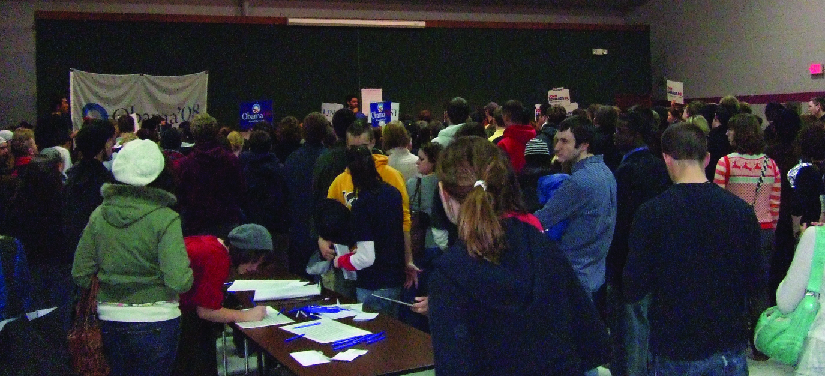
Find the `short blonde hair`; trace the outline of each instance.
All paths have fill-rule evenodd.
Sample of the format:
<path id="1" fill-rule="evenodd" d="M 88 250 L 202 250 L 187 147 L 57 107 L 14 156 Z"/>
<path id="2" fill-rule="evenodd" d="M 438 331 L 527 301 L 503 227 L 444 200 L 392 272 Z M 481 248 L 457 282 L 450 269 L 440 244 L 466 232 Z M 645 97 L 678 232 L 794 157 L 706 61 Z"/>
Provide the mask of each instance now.
<path id="1" fill-rule="evenodd" d="M 245 141 L 243 137 L 240 133 L 236 131 L 232 131 L 226 136 L 232 150 L 233 151 L 243 150 L 242 149 Z"/>
<path id="2" fill-rule="evenodd" d="M 407 147 L 410 142 L 410 137 L 404 125 L 399 121 L 392 121 L 384 126 L 382 130 L 382 134 L 383 146 L 385 150 L 401 147 Z"/>

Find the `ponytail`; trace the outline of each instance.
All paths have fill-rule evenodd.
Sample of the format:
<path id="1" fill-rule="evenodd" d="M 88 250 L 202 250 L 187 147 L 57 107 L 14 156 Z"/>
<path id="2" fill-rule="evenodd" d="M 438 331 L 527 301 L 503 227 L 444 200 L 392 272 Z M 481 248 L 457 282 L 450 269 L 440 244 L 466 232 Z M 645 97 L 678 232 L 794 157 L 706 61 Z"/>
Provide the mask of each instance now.
<path id="1" fill-rule="evenodd" d="M 507 245 L 501 217 L 506 213 L 526 213 L 515 174 L 507 157 L 501 149 L 481 137 L 459 137 L 442 154 L 438 162 L 438 174 L 442 187 L 449 195 L 460 203 L 457 221 L 459 238 L 464 242 L 470 255 L 488 260 L 493 263 L 498 263 Z"/>
<path id="2" fill-rule="evenodd" d="M 466 244 L 467 249 L 470 254 L 487 260 L 493 263 L 498 264 L 502 250 L 506 247 L 504 232 L 499 217 L 494 208 L 494 199 L 491 194 L 487 192 L 483 186 L 479 185 L 471 189 L 461 204 L 459 211 L 458 224 L 458 235 Z"/>

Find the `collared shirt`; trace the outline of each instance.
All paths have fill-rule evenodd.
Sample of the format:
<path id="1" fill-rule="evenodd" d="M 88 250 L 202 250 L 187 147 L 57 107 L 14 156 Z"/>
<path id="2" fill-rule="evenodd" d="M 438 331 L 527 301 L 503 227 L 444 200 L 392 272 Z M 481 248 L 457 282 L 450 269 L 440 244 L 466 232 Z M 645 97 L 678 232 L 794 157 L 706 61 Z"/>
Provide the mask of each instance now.
<path id="1" fill-rule="evenodd" d="M 559 246 L 569 258 L 583 286 L 593 293 L 605 282 L 605 261 L 614 232 L 616 217 L 616 184 L 614 176 L 605 164 L 601 155 L 595 155 L 582 160 L 574 164 L 571 175 L 536 214 L 544 228 L 550 228 L 564 220 L 570 220 L 569 226 L 559 241 Z"/>

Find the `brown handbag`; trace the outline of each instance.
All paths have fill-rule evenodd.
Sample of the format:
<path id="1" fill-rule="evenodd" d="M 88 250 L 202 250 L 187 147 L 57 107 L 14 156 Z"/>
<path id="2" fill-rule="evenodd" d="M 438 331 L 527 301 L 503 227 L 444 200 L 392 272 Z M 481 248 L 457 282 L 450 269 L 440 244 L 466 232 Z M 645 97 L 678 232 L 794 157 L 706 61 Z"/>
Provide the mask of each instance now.
<path id="1" fill-rule="evenodd" d="M 97 303 L 96 298 L 99 288 L 98 278 L 95 274 L 91 280 L 90 287 L 82 296 L 75 309 L 76 313 L 72 327 L 68 334 L 69 351 L 71 356 L 73 370 L 80 376 L 104 376 L 109 375 L 110 369 L 104 357 L 101 331 L 97 315 Z"/>

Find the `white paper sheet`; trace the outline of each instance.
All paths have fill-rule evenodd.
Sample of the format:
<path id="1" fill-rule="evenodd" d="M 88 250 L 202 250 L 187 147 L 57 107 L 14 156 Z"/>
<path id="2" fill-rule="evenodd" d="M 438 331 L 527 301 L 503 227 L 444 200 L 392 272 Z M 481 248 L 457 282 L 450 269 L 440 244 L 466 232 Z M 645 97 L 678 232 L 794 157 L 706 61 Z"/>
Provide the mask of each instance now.
<path id="1" fill-rule="evenodd" d="M 325 344 L 357 336 L 372 334 L 371 332 L 332 320 L 324 318 L 310 322 L 304 322 L 292 325 L 282 326 L 281 329 L 294 334 L 304 334 L 306 338 L 316 342 Z M 316 322 L 320 324 L 298 328 L 298 327 Z"/>
<path id="2" fill-rule="evenodd" d="M 247 329 L 251 328 L 255 328 L 269 326 L 281 325 L 285 324 L 294 323 L 294 320 L 290 318 L 283 314 L 279 314 L 278 311 L 271 307 L 266 306 L 267 316 L 263 320 L 254 322 L 237 322 L 238 327 Z"/>
<path id="3" fill-rule="evenodd" d="M 310 350 L 308 351 L 294 352 L 290 354 L 293 358 L 303 366 L 310 366 L 320 364 L 329 363 L 330 359 L 321 352 L 316 350 Z"/>
<path id="4" fill-rule="evenodd" d="M 336 320 L 344 318 L 349 317 L 355 316 L 361 313 L 360 311 L 350 310 L 342 310 L 342 311 L 335 313 L 319 313 L 318 316 L 329 319 Z"/>
<path id="5" fill-rule="evenodd" d="M 378 313 L 368 313 L 362 312 L 353 317 L 354 322 L 355 321 L 369 321 L 374 319 L 380 314 Z"/>
<path id="6" fill-rule="evenodd" d="M 356 303 L 352 304 L 337 304 L 337 306 L 360 312 L 363 312 L 363 303 Z"/>
<path id="7" fill-rule="evenodd" d="M 273 289 L 284 288 L 292 286 L 301 286 L 306 285 L 309 283 L 298 280 L 237 280 L 232 283 L 232 285 L 226 290 L 230 292 L 241 291 L 248 291 L 266 289 Z"/>
<path id="8" fill-rule="evenodd" d="M 367 350 L 355 349 L 349 349 L 349 350 L 336 354 L 331 360 L 341 361 L 345 361 L 350 362 L 356 358 L 367 353 Z"/>
<path id="9" fill-rule="evenodd" d="M 255 290 L 254 301 L 274 300 L 304 297 L 320 295 L 321 291 L 320 284 L 317 285 L 293 286 L 271 289 L 263 289 Z"/>

